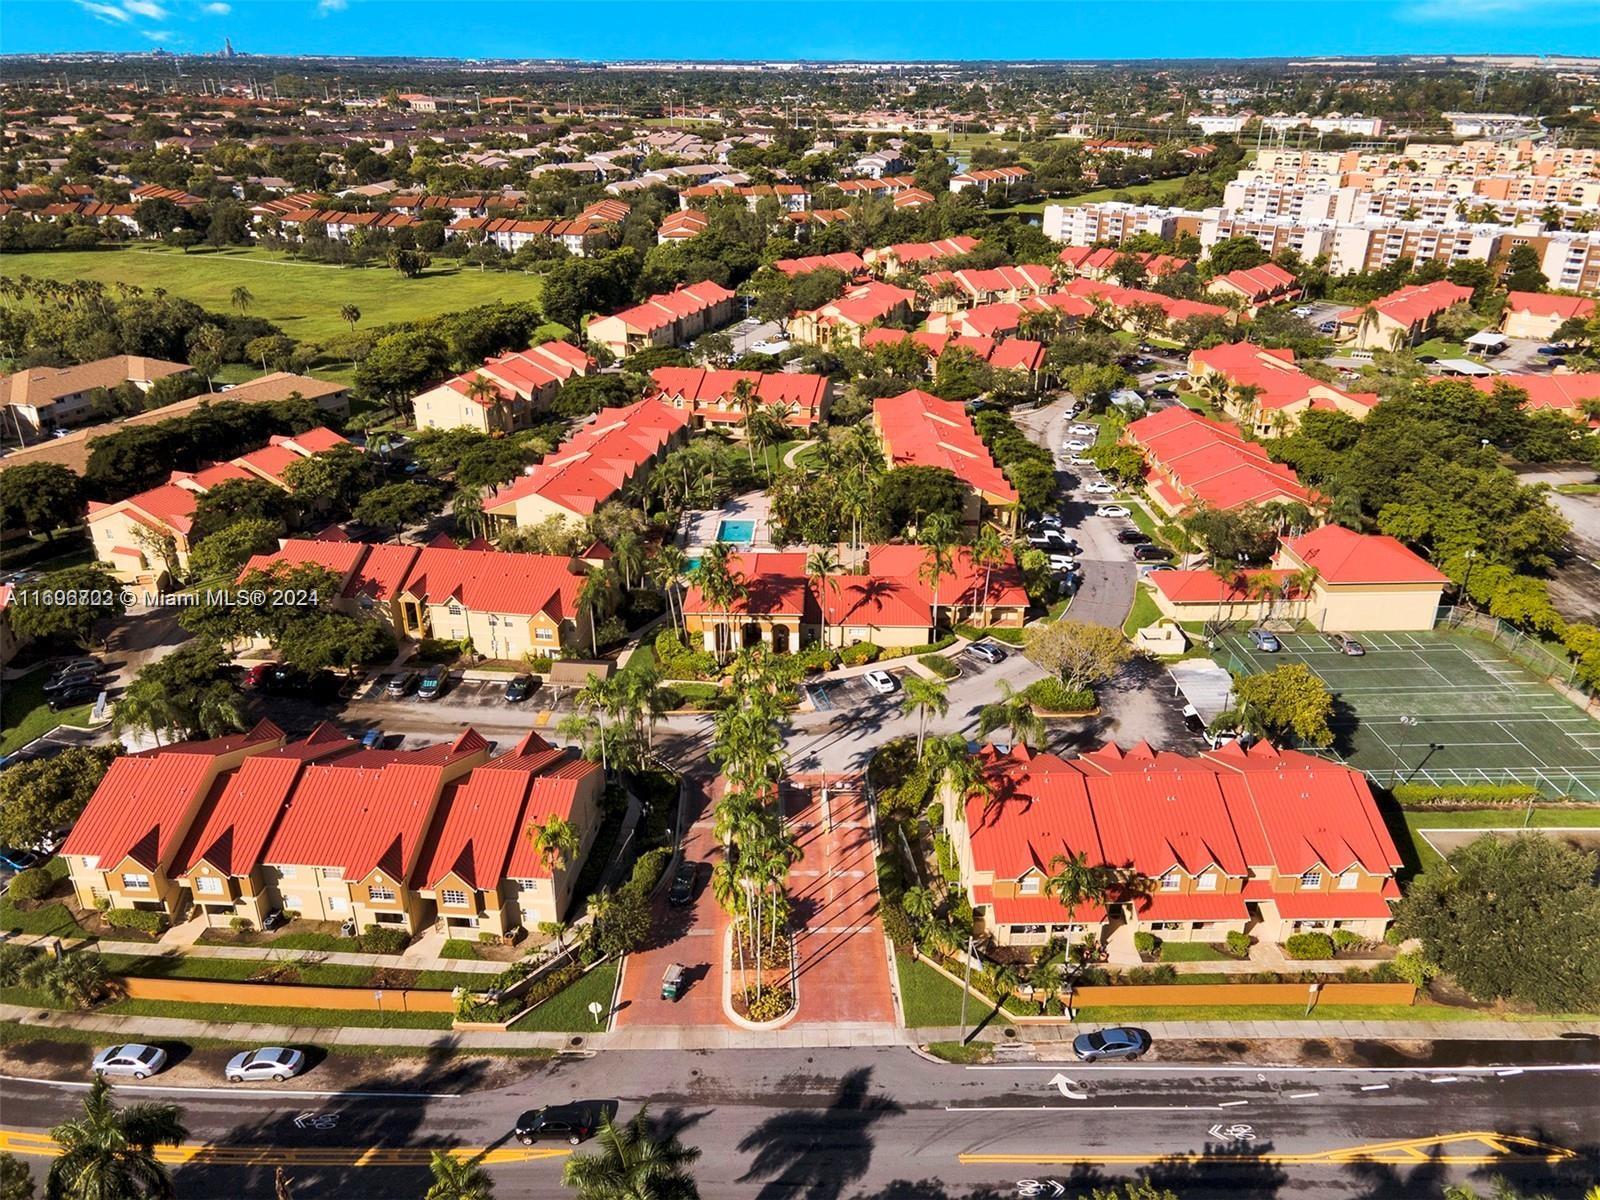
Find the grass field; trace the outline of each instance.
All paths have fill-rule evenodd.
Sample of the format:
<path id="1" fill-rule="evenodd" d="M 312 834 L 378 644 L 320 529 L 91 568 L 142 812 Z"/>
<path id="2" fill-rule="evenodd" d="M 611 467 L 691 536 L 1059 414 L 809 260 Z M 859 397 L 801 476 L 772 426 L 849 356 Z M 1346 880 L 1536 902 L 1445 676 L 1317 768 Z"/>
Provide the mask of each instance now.
<path id="1" fill-rule="evenodd" d="M 60 724 L 87 725 L 93 702 L 56 712 L 50 710 L 43 691 L 49 672 L 43 669 L 36 669 L 27 675 L 6 683 L 0 700 L 0 755 L 9 754 Z"/>
<path id="2" fill-rule="evenodd" d="M 1247 635 L 1223 634 L 1224 665 L 1250 673 L 1266 671 L 1287 662 L 1304 662 L 1325 681 L 1339 705 L 1333 722 L 1336 753 L 1383 784 L 1407 780 L 1426 784 L 1530 782 L 1550 794 L 1600 801 L 1600 723 L 1584 714 L 1532 673 L 1508 659 L 1490 641 L 1442 632 L 1361 633 L 1367 656 L 1345 657 L 1316 634 L 1281 635 L 1282 652 L 1267 655 L 1253 649 Z"/>
<path id="3" fill-rule="evenodd" d="M 1070 207 L 1112 200 L 1123 196 L 1132 197 L 1135 201 L 1145 203 L 1160 203 L 1175 197 L 1181 189 L 1184 180 L 1180 179 L 1157 180 L 1147 183 L 1115 188 L 1100 189 L 1069 198 L 1058 202 Z"/>
<path id="4" fill-rule="evenodd" d="M 217 312 L 230 312 L 232 289 L 243 284 L 255 297 L 248 314 L 268 319 L 299 341 L 324 341 L 349 329 L 338 313 L 344 304 L 354 304 L 363 314 L 357 329 L 370 329 L 388 323 L 420 319 L 492 302 L 538 300 L 543 285 L 540 277 L 510 272 L 492 272 L 437 263 L 415 279 L 406 279 L 385 267 L 339 267 L 291 260 L 279 253 L 251 248 L 184 253 L 166 248 L 137 246 L 83 251 L 62 251 L 9 255 L 0 262 L 0 275 L 133 283 L 149 291 L 160 288 Z"/>
<path id="5" fill-rule="evenodd" d="M 570 986 L 553 996 L 509 1027 L 517 1031 L 596 1032 L 606 1027 L 604 1021 L 598 1026 L 588 1009 L 590 1002 L 596 1002 L 609 1009 L 614 994 L 617 969 L 615 962 L 609 962 L 592 969 Z"/>
<path id="6" fill-rule="evenodd" d="M 1429 831 L 1475 829 L 1511 829 L 1600 828 L 1600 809 L 1571 806 L 1535 807 L 1530 811 L 1519 808 L 1452 811 L 1394 810 L 1385 812 L 1385 819 L 1406 863 L 1408 873 L 1431 870 L 1443 862 L 1442 856 L 1426 836 Z"/>

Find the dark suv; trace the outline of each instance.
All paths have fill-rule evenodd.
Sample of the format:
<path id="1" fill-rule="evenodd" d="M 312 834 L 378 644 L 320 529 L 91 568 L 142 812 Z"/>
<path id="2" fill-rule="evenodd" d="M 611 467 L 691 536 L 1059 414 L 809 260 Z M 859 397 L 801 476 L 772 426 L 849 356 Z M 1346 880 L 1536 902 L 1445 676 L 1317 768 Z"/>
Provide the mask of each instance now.
<path id="1" fill-rule="evenodd" d="M 669 903 L 678 907 L 688 906 L 692 901 L 698 873 L 698 863 L 685 859 L 677 868 L 669 893 Z"/>
<path id="2" fill-rule="evenodd" d="M 527 1111 L 518 1118 L 514 1134 L 523 1145 L 531 1145 L 539 1141 L 563 1140 L 575 1146 L 592 1135 L 600 1124 L 601 1113 L 585 1105 L 552 1105 L 544 1108 Z"/>

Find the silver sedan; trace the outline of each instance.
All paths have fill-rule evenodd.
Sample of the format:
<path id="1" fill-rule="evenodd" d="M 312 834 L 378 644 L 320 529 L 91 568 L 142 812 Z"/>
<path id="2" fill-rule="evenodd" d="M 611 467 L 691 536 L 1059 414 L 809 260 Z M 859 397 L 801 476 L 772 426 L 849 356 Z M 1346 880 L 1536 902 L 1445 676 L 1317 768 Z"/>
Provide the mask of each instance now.
<path id="1" fill-rule="evenodd" d="M 242 1052 L 229 1060 L 225 1070 L 226 1079 L 235 1083 L 265 1080 L 280 1082 L 299 1074 L 305 1067 L 305 1058 L 300 1050 L 281 1047 L 265 1047 L 253 1051 Z"/>
<path id="2" fill-rule="evenodd" d="M 136 1079 L 143 1079 L 162 1070 L 166 1064 L 168 1054 L 159 1047 L 135 1043 L 114 1046 L 101 1051 L 94 1059 L 92 1068 L 97 1076 L 130 1076 Z"/>

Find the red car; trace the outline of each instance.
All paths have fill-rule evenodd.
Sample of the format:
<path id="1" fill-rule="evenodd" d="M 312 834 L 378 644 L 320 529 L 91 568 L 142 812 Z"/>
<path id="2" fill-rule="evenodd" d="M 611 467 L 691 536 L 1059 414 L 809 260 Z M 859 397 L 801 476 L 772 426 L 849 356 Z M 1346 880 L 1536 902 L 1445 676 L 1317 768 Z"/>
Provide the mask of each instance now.
<path id="1" fill-rule="evenodd" d="M 247 669 L 242 680 L 242 686 L 248 689 L 262 688 L 265 684 L 272 664 L 256 664 Z"/>

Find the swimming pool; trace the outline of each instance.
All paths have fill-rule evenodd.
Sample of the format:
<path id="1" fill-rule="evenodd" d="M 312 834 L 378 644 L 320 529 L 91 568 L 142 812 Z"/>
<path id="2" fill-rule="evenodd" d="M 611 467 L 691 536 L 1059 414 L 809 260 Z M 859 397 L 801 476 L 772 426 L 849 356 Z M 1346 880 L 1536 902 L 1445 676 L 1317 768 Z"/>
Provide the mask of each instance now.
<path id="1" fill-rule="evenodd" d="M 724 519 L 718 525 L 717 540 L 733 544 L 746 545 L 753 543 L 755 524 L 754 520 L 746 519 Z"/>

